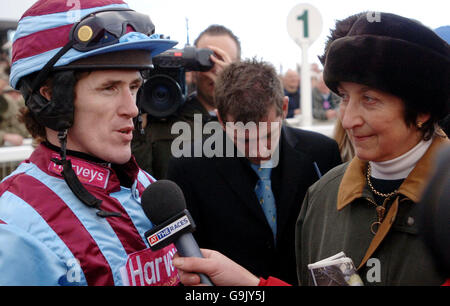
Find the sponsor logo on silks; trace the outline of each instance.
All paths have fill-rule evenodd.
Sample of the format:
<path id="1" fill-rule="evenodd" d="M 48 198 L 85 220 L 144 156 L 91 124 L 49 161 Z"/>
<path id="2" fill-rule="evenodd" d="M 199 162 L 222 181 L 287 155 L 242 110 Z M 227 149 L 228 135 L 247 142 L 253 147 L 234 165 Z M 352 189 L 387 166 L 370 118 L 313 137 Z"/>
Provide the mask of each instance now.
<path id="1" fill-rule="evenodd" d="M 147 239 L 150 246 L 153 246 L 167 238 L 172 235 L 187 227 L 191 224 L 188 217 L 186 215 L 171 223 L 154 234 L 148 237 Z"/>
<path id="2" fill-rule="evenodd" d="M 73 170 L 77 176 L 81 183 L 105 189 L 107 185 L 110 173 L 110 170 L 103 167 L 86 162 L 85 161 L 73 158 L 67 158 L 71 160 Z M 61 173 L 63 169 L 62 165 L 57 165 L 55 162 L 51 161 L 48 167 L 48 170 L 53 173 L 61 176 Z M 59 159 L 59 155 L 55 153 L 51 157 Z"/>
<path id="3" fill-rule="evenodd" d="M 157 251 L 153 251 L 149 248 L 133 253 L 129 255 L 125 266 L 121 270 L 123 284 L 127 286 L 176 286 L 180 282 L 177 269 L 172 265 L 172 258 L 177 251 L 174 245 L 171 244 Z"/>

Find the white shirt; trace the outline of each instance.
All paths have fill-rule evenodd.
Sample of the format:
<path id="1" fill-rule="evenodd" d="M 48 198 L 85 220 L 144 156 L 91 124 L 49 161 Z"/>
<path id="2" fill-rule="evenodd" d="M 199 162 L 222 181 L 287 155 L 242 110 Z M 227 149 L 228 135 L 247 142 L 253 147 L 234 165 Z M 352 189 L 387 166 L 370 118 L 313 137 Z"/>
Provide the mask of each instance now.
<path id="1" fill-rule="evenodd" d="M 428 149 L 432 142 L 432 139 L 431 139 L 427 141 L 422 140 L 414 147 L 410 150 L 404 154 L 400 156 L 388 161 L 378 162 L 374 162 L 370 161 L 371 171 L 371 176 L 378 179 L 390 180 L 405 179 L 414 168 L 419 159 L 423 156 Z"/>

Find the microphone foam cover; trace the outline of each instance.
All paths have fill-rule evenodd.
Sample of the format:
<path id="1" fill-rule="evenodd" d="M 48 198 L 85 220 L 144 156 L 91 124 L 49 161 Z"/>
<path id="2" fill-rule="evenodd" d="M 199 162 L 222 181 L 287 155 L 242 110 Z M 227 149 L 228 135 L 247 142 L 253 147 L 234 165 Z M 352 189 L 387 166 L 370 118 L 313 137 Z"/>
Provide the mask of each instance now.
<path id="1" fill-rule="evenodd" d="M 175 182 L 168 180 L 158 180 L 147 187 L 144 191 L 141 198 L 141 204 L 145 214 L 154 225 L 158 225 L 169 219 L 186 208 L 185 198 L 181 189 Z"/>

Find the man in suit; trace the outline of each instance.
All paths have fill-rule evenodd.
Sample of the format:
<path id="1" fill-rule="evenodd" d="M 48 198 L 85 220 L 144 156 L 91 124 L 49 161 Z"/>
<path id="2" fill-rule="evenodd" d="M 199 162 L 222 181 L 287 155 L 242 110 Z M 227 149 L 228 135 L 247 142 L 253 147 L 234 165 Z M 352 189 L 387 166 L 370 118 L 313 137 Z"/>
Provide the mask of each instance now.
<path id="1" fill-rule="evenodd" d="M 218 250 L 255 274 L 263 277 L 274 276 L 295 284 L 297 278 L 295 273 L 294 228 L 306 190 L 312 184 L 324 173 L 341 163 L 338 147 L 335 141 L 326 136 L 281 125 L 287 113 L 289 100 L 283 94 L 283 88 L 274 69 L 270 64 L 253 60 L 249 60 L 232 64 L 223 70 L 216 82 L 214 94 L 219 126 L 211 137 L 201 142 L 204 154 L 208 148 L 214 151 L 214 156 L 188 157 L 172 158 L 169 164 L 168 178 L 178 184 L 184 192 L 188 209 L 191 213 L 197 226 L 197 230 L 194 234 L 200 247 Z M 260 174 L 269 169 L 270 174 L 266 178 Z"/>

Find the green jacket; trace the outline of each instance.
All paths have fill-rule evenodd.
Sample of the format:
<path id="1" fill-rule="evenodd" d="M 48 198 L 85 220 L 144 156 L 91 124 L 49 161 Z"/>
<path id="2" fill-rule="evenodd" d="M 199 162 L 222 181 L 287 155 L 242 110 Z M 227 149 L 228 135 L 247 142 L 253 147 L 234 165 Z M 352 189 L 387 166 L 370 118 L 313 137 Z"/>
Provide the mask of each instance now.
<path id="1" fill-rule="evenodd" d="M 174 114 L 166 118 L 159 119 L 150 117 L 145 128 L 145 135 L 140 135 L 138 131 L 134 133 L 132 144 L 132 152 L 139 166 L 157 179 L 162 179 L 166 178 L 168 163 L 172 156 L 171 151 L 171 146 L 174 139 L 181 135 L 177 133 L 171 134 L 172 125 L 178 122 L 186 122 L 190 127 L 191 131 L 191 140 L 194 136 L 194 114 L 202 114 L 202 126 L 211 119 L 211 116 L 203 106 L 194 94 L 190 96 L 180 109 Z"/>
<path id="2" fill-rule="evenodd" d="M 313 285 L 307 265 L 336 254 L 342 251 L 353 260 L 355 267 L 359 266 L 374 236 L 371 231 L 370 226 L 377 218 L 375 199 L 366 184 L 365 174 L 367 163 L 355 157 L 352 161 L 336 167 L 323 176 L 320 180 L 310 187 L 305 197 L 296 225 L 296 254 L 298 279 L 301 285 Z M 378 230 L 387 233 L 385 237 L 381 237 L 381 242 L 370 257 L 380 261 L 370 260 L 357 271 L 366 285 L 442 285 L 445 281 L 445 275 L 438 269 L 434 258 L 419 234 L 420 208 L 417 204 L 431 172 L 435 155 L 441 147 L 450 143 L 448 138 L 436 136 L 428 150 L 399 188 L 399 198 L 387 200 L 386 211 L 386 232 L 380 226 Z M 393 214 L 392 219 L 389 214 Z"/>

